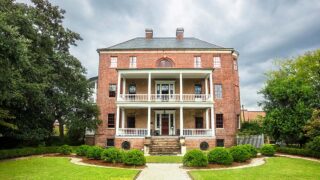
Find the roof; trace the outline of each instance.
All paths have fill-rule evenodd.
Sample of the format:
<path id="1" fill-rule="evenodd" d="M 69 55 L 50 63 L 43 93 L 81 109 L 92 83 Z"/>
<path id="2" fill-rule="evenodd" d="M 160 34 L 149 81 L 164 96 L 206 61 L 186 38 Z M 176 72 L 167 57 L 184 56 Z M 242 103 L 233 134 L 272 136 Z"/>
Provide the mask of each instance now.
<path id="1" fill-rule="evenodd" d="M 93 76 L 95 77 L 92 77 L 87 80 L 92 81 L 98 80 L 98 76 Z"/>
<path id="2" fill-rule="evenodd" d="M 154 49 L 152 50 L 163 49 L 175 49 L 182 50 L 187 49 L 208 50 L 233 50 L 233 48 L 225 48 L 205 41 L 192 37 L 186 37 L 181 40 L 176 39 L 176 37 L 155 37 L 151 39 L 147 39 L 144 37 L 138 37 L 133 39 L 132 39 L 115 45 L 107 48 L 104 48 L 98 49 L 98 52 L 103 50 L 104 51 L 125 50 L 144 50 L 149 49 L 147 50 Z"/>

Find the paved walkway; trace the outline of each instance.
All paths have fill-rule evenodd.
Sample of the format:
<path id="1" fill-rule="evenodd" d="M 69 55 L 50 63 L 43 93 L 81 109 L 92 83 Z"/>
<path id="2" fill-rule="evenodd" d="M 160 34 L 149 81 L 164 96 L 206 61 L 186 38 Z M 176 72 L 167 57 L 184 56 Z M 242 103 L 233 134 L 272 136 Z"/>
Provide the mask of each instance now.
<path id="1" fill-rule="evenodd" d="M 315 158 L 305 157 L 304 157 L 293 155 L 285 154 L 277 153 L 274 155 L 282 157 L 294 158 L 307 160 L 316 162 L 320 162 L 320 160 Z"/>
<path id="2" fill-rule="evenodd" d="M 184 169 L 183 169 L 179 167 L 183 165 L 182 164 L 178 164 L 160 163 L 147 163 L 147 167 L 144 169 L 143 170 L 138 177 L 137 180 L 189 180 L 191 179 L 187 173 L 188 172 Z"/>

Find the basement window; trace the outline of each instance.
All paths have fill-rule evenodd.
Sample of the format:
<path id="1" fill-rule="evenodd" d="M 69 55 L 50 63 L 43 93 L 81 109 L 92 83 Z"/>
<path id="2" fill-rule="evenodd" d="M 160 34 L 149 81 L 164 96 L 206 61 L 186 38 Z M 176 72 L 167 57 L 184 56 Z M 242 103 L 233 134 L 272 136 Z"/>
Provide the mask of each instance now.
<path id="1" fill-rule="evenodd" d="M 113 147 L 114 145 L 114 139 L 107 139 L 106 146 L 109 147 Z"/>

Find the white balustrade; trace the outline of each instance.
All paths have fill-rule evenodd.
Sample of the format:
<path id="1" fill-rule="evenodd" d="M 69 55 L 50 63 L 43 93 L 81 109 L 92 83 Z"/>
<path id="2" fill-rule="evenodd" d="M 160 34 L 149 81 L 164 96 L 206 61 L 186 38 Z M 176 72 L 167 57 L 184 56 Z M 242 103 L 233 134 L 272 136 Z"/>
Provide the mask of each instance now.
<path id="1" fill-rule="evenodd" d="M 180 102 L 180 94 L 151 94 L 151 96 L 150 101 L 157 102 Z M 119 101 L 134 102 L 144 102 L 148 101 L 148 94 L 121 94 L 120 97 Z M 203 102 L 210 101 L 210 95 L 202 94 L 183 94 L 182 97 L 182 101 L 189 102 Z"/>
<path id="2" fill-rule="evenodd" d="M 118 136 L 147 136 L 147 129 L 139 128 L 119 128 Z"/>
<path id="3" fill-rule="evenodd" d="M 183 129 L 183 135 L 186 136 L 211 136 L 212 134 L 212 130 L 210 129 Z"/>

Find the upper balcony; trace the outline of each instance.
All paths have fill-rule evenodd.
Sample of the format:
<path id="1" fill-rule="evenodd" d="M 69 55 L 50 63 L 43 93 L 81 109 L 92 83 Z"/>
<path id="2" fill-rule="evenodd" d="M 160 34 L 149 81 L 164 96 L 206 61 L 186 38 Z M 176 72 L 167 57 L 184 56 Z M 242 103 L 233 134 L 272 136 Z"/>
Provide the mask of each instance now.
<path id="1" fill-rule="evenodd" d="M 213 103 L 213 95 L 212 73 L 213 69 L 185 69 L 159 68 L 157 69 L 117 69 L 118 71 L 117 103 L 136 103 L 140 102 L 145 103 Z"/>

